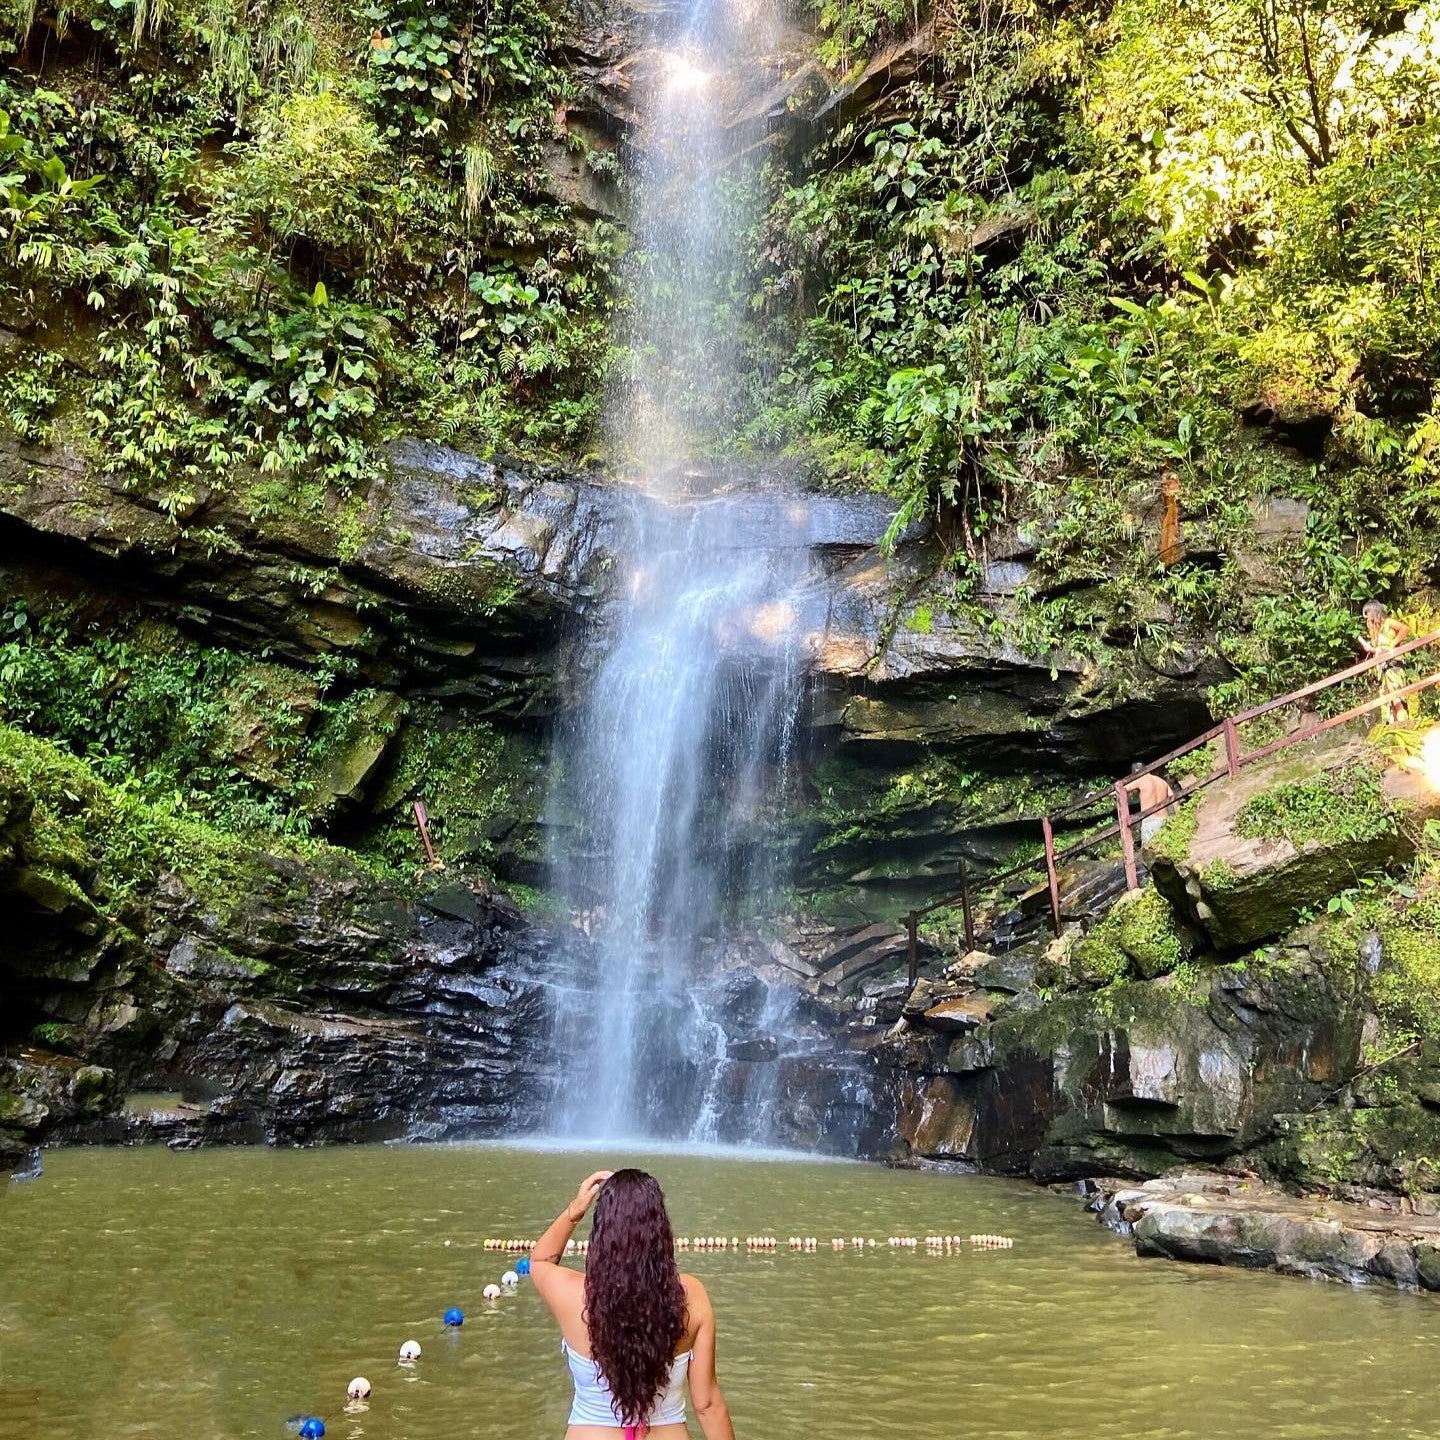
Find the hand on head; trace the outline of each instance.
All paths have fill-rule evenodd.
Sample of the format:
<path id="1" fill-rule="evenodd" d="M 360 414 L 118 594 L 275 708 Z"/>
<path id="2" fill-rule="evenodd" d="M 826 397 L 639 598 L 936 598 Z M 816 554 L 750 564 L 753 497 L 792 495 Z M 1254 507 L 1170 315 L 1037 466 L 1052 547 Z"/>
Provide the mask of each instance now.
<path id="1" fill-rule="evenodd" d="M 575 1223 L 579 1222 L 589 1210 L 605 1181 L 609 1179 L 613 1172 L 609 1170 L 595 1171 L 582 1182 L 574 1200 L 569 1207 L 570 1216 Z"/>

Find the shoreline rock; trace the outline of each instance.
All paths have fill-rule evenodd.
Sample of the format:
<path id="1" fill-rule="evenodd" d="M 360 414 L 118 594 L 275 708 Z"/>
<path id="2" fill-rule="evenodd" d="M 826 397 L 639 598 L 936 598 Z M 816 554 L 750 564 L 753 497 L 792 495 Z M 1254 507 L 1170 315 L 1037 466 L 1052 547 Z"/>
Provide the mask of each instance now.
<path id="1" fill-rule="evenodd" d="M 1358 1285 L 1382 1284 L 1409 1291 L 1440 1291 L 1440 1206 L 1373 1191 L 1362 1202 L 1293 1195 L 1255 1177 L 1205 1171 L 1178 1174 L 1134 1184 L 1114 1179 L 1083 1181 L 1074 1187 L 1050 1187 L 1081 1195 L 1103 1225 L 1133 1240 L 1137 1255 L 1269 1271 L 1281 1274 Z"/>

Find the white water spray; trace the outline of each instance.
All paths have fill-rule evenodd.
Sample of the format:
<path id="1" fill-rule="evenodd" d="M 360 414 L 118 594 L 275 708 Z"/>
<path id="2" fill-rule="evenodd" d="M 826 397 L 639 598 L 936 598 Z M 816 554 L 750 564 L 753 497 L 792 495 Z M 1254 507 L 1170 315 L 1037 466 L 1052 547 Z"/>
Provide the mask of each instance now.
<path id="1" fill-rule="evenodd" d="M 783 491 L 704 478 L 693 462 L 723 425 L 736 379 L 736 325 L 725 298 L 748 161 L 734 155 L 724 120 L 726 77 L 763 43 L 763 29 L 719 0 L 699 0 L 686 26 L 656 49 L 638 190 L 637 255 L 631 271 L 630 366 L 610 405 L 611 437 L 636 477 L 627 531 L 615 545 L 623 565 L 598 672 L 564 732 L 555 809 L 571 817 L 554 856 L 558 880 L 594 941 L 575 948 L 575 987 L 561 1014 L 561 1057 L 569 1072 L 552 1121 L 558 1133 L 581 1140 L 766 1140 L 770 1135 L 753 1097 L 775 1093 L 750 1060 L 730 1063 L 736 1034 L 755 1027 L 748 1058 L 774 1039 L 758 1028 L 783 1024 L 782 1006 L 746 974 L 716 975 L 723 937 L 746 929 L 785 876 L 774 837 L 788 772 L 803 675 L 798 596 L 810 568 L 803 516 Z"/>

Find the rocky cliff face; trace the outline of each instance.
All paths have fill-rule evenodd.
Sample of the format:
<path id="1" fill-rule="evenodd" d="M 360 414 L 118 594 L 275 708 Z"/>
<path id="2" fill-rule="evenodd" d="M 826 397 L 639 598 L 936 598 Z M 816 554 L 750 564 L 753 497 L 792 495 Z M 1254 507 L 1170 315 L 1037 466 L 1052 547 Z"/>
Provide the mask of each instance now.
<path id="1" fill-rule="evenodd" d="M 620 560 L 612 551 L 618 507 L 636 502 L 626 491 L 588 479 L 489 463 L 432 445 L 396 444 L 387 476 L 351 498 L 273 513 L 231 489 L 198 494 L 188 514 L 171 518 L 73 454 L 0 449 L 0 576 L 36 613 L 57 612 L 100 623 L 141 615 L 188 638 L 267 658 L 252 678 L 262 697 L 242 726 L 237 763 L 262 780 L 266 763 L 282 773 L 317 715 L 316 661 L 343 660 L 367 695 L 356 731 L 315 777 L 315 808 L 342 801 L 351 836 L 415 798 L 402 773 L 427 732 L 477 720 L 495 732 L 494 779 L 508 790 L 486 833 L 454 836 L 451 859 L 487 858 L 513 878 L 533 879 L 543 847 L 537 833 L 545 723 L 574 695 L 584 657 L 575 640 L 601 607 Z M 977 821 L 976 846 L 992 849 L 1025 802 L 967 815 L 963 782 L 1021 771 L 1028 782 L 1111 765 L 1110 756 L 1157 750 L 1186 736 L 1208 717 L 1201 695 L 1217 671 L 1198 649 L 1180 662 L 1152 663 L 1119 636 L 1104 666 L 1054 653 L 1027 655 L 1005 636 L 1006 594 L 962 602 L 939 547 L 917 534 L 889 558 L 879 548 L 891 515 L 879 496 L 802 498 L 816 573 L 800 614 L 812 679 L 807 718 L 821 802 L 816 815 L 797 819 L 814 834 L 818 854 L 807 881 L 823 891 L 869 874 L 877 909 L 895 910 L 906 885 L 923 894 L 963 849 L 956 832 Z M 885 823 L 869 834 L 864 819 L 880 813 Z"/>
<path id="2" fill-rule="evenodd" d="M 196 494 L 186 514 L 167 515 L 75 453 L 0 450 L 0 572 L 10 596 L 71 632 L 145 634 L 162 651 L 204 644 L 242 658 L 222 762 L 344 844 L 420 858 L 408 805 L 425 799 L 443 858 L 515 881 L 543 880 L 547 828 L 565 819 L 545 812 L 547 728 L 583 685 L 586 627 L 602 623 L 607 594 L 626 563 L 613 546 L 631 491 L 593 478 L 487 462 L 429 444 L 394 445 L 387 474 L 354 496 L 276 510 L 234 487 Z M 30 1132 L 113 1112 L 116 1089 L 182 1075 L 220 1087 L 180 1133 L 322 1138 L 408 1128 L 496 1130 L 526 1115 L 564 1060 L 544 1053 L 548 940 L 481 889 L 464 917 L 351 872 L 342 883 L 255 853 L 254 904 L 211 924 L 187 874 L 137 884 L 125 945 L 85 932 L 100 910 L 43 894 L 54 875 L 23 863 L 8 880 L 50 927 L 23 964 L 24 1019 L 9 1027 L 12 1046 L 59 1027 L 60 1049 L 117 1077 L 81 1082 L 90 1111 L 47 1088 L 47 1116 L 26 1112 Z M 810 796 L 779 837 L 799 851 L 799 885 L 823 915 L 883 921 L 948 885 L 958 856 L 995 862 L 1029 838 L 1031 816 L 1086 774 L 1178 742 L 1207 719 L 1202 694 L 1218 673 L 1201 645 L 1153 658 L 1117 628 L 1103 663 L 1021 650 L 1004 625 L 1030 553 L 1023 535 L 997 546 L 979 597 L 962 595 L 935 539 L 915 532 L 883 551 L 891 511 L 879 497 L 800 496 L 813 575 L 797 607 L 810 673 L 804 744 Z M 905 1115 L 951 1131 L 919 1151 L 1012 1161 L 1030 1141 L 960 1137 L 938 1100 L 996 1082 L 984 1066 L 955 1072 L 941 1055 L 906 1092 Z M 815 1127 L 877 1137 L 818 1059 L 789 1077 Z M 329 716 L 339 672 L 344 724 Z M 273 900 L 292 881 L 295 903 Z"/>
<path id="3" fill-rule="evenodd" d="M 526 926 L 510 904 L 476 883 L 432 882 L 418 891 L 374 880 L 340 852 L 319 850 L 306 860 L 265 853 L 175 828 L 141 832 L 123 797 L 93 781 L 81 765 L 11 732 L 0 757 L 0 884 L 12 925 L 0 968 L 6 998 L 0 1078 L 0 1149 L 10 1160 L 39 1138 L 124 1139 L 311 1141 L 499 1132 L 534 1114 L 554 1080 L 548 935 Z M 127 1111 L 123 1097 L 133 1091 L 178 1092 L 176 1103 Z"/>
<path id="4" fill-rule="evenodd" d="M 913 1157 L 1064 1180 L 1106 1176 L 1143 1181 L 1205 1160 L 1308 1188 L 1426 1190 L 1440 1185 L 1431 1157 L 1440 1138 L 1434 1073 L 1440 1050 L 1430 1038 L 1434 962 L 1440 951 L 1432 894 L 1417 895 L 1406 881 L 1388 894 L 1374 877 L 1387 865 L 1402 872 L 1440 804 L 1412 769 L 1385 765 L 1357 737 L 1315 742 L 1214 784 L 1159 830 L 1145 855 L 1156 883 L 1074 921 L 1061 939 L 1033 938 L 1000 955 L 971 954 L 908 993 L 872 980 L 860 1016 L 876 1036 L 879 1062 L 896 1070 L 903 1095 L 898 1127 Z"/>

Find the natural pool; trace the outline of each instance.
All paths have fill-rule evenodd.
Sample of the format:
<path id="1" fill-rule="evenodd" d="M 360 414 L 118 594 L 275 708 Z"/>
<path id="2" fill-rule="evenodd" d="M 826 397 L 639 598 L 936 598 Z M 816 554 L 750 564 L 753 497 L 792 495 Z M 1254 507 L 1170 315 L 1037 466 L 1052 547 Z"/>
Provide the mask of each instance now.
<path id="1" fill-rule="evenodd" d="M 555 1333 L 530 1289 L 492 1306 L 479 1293 L 507 1264 L 481 1247 L 486 1236 L 536 1235 L 591 1167 L 643 1163 L 661 1176 L 682 1232 L 820 1236 L 817 1255 L 687 1254 L 682 1263 L 706 1279 L 719 1312 L 721 1372 L 741 1440 L 973 1436 L 993 1440 L 1279 1437 L 1433 1436 L 1440 1407 L 1440 1304 L 1437 1299 L 1139 1260 L 1071 1201 L 1018 1183 L 808 1161 L 678 1155 L 602 1157 L 493 1147 L 375 1147 L 321 1150 L 65 1151 L 48 1153 L 44 1178 L 0 1189 L 0 1438 L 114 1440 L 120 1437 L 285 1437 L 288 1417 L 316 1412 L 339 1440 L 541 1440 L 562 1435 L 569 1394 Z M 1005 1232 L 1015 1249 L 944 1258 L 913 1252 L 831 1253 L 830 1235 Z M 363 1373 L 376 1387 L 367 1412 L 345 1413 L 345 1384 Z M 425 1356 L 412 1371 L 395 1364 L 405 1338 L 419 1339 Z M 440 1315 L 456 1303 L 468 1312 L 463 1330 L 444 1333 Z"/>

